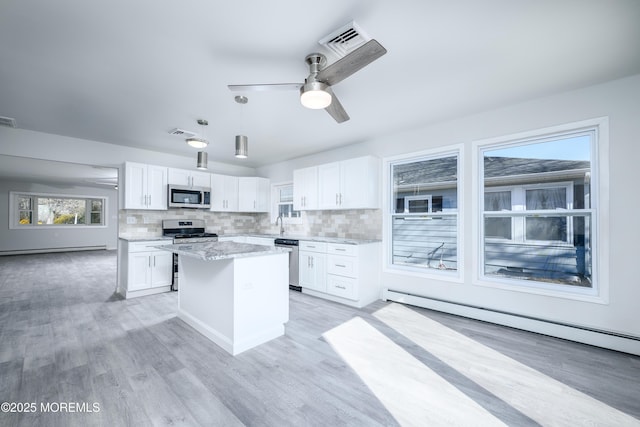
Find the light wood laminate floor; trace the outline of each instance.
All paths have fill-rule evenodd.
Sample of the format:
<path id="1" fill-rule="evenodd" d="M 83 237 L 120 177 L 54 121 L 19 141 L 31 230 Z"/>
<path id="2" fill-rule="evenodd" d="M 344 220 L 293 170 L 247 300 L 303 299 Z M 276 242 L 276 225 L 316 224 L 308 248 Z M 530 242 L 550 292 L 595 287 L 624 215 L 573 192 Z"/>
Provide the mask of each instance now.
<path id="1" fill-rule="evenodd" d="M 629 355 L 413 307 L 380 301 L 360 310 L 291 292 L 290 318 L 285 336 L 233 357 L 176 318 L 177 292 L 122 301 L 114 295 L 116 266 L 113 250 L 0 257 L 0 402 L 13 402 L 16 412 L 0 412 L 0 426 L 144 426 L 151 425 L 220 426 L 375 426 L 503 425 L 518 426 L 555 425 L 640 425 L 640 357 Z"/>

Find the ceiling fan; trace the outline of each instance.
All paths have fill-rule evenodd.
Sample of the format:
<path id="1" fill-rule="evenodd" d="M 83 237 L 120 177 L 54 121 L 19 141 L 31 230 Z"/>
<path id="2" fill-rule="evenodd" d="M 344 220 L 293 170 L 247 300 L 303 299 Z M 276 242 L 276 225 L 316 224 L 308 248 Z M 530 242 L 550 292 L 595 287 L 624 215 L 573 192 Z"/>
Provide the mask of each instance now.
<path id="1" fill-rule="evenodd" d="M 310 72 L 304 83 L 251 84 L 245 85 L 227 85 L 231 91 L 296 90 L 300 90 L 300 100 L 305 107 L 313 109 L 324 109 L 339 123 L 349 120 L 349 116 L 342 105 L 333 92 L 331 87 L 363 68 L 386 53 L 386 49 L 376 40 L 372 39 L 342 58 L 325 68 L 326 64 L 326 56 L 320 53 L 313 53 L 306 56 L 305 60 L 309 66 Z"/>

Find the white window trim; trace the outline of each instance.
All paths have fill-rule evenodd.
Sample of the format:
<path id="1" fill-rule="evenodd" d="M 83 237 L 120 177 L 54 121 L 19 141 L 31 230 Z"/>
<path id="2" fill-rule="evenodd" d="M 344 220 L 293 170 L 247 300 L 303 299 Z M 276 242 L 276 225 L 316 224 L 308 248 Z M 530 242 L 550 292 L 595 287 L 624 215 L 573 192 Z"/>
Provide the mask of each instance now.
<path id="1" fill-rule="evenodd" d="M 454 144 L 450 146 L 393 156 L 384 158 L 382 162 L 383 192 L 383 201 L 382 205 L 383 211 L 383 235 L 382 248 L 383 264 L 382 271 L 385 273 L 438 280 L 461 284 L 464 283 L 465 264 L 464 259 L 464 211 L 463 207 L 464 193 L 464 144 Z M 436 269 L 413 268 L 406 266 L 394 265 L 392 257 L 392 223 L 391 219 L 394 206 L 391 205 L 392 186 L 393 178 L 391 172 L 392 165 L 399 162 L 453 156 L 457 156 L 457 227 L 458 231 L 457 242 L 457 271 L 443 271 Z M 446 212 L 428 213 L 437 216 Z M 415 215 L 425 215 L 423 212 Z"/>
<path id="2" fill-rule="evenodd" d="M 9 191 L 9 229 L 24 230 L 29 230 L 38 229 L 42 230 L 53 229 L 76 229 L 99 228 L 108 228 L 108 197 L 104 196 L 90 195 L 66 194 L 21 191 Z M 103 201 L 103 224 L 87 224 L 59 225 L 49 224 L 45 225 L 31 224 L 18 224 L 17 206 L 15 204 L 15 200 L 18 195 L 55 198 L 88 199 L 99 199 Z"/>
<path id="3" fill-rule="evenodd" d="M 278 187 L 293 185 L 293 181 L 285 181 L 287 182 L 271 183 L 271 214 L 274 224 L 278 217 L 279 211 L 278 207 L 279 205 L 278 199 L 279 201 Z M 283 224 L 291 224 L 289 225 L 303 224 L 302 213 L 304 211 L 299 211 L 302 215 L 299 217 L 283 217 Z M 291 203 L 293 204 L 293 200 Z"/>
<path id="4" fill-rule="evenodd" d="M 474 250 L 478 255 L 472 258 L 472 283 L 475 285 L 514 291 L 602 304 L 609 304 L 609 258 L 605 255 L 610 253 L 609 226 L 609 196 L 607 190 L 609 186 L 609 118 L 607 116 L 488 139 L 472 141 L 472 176 L 478 177 L 476 188 L 472 192 L 472 243 Z M 592 251 L 592 270 L 593 288 L 584 289 L 566 285 L 546 285 L 540 282 L 519 281 L 514 279 L 504 280 L 493 277 L 485 277 L 483 273 L 483 243 L 481 237 L 481 229 L 483 222 L 482 202 L 480 198 L 484 190 L 483 168 L 480 160 L 483 159 L 482 150 L 486 147 L 512 146 L 515 141 L 525 142 L 563 133 L 573 133 L 595 129 L 597 139 L 591 148 L 591 158 L 592 162 L 591 173 L 596 179 L 597 186 L 592 187 L 591 206 L 597 206 L 597 215 L 593 224 L 593 234 L 597 242 Z"/>

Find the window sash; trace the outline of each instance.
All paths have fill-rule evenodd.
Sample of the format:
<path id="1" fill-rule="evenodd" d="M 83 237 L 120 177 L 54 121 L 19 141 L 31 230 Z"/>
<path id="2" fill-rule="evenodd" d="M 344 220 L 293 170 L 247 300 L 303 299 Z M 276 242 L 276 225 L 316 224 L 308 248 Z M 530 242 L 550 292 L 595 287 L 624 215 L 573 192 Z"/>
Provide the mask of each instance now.
<path id="1" fill-rule="evenodd" d="M 436 275 L 443 278 L 459 278 L 461 265 L 459 212 L 458 214 L 460 184 L 459 180 L 461 163 L 460 150 L 448 151 L 426 156 L 420 154 L 404 157 L 400 160 L 389 163 L 389 206 L 387 226 L 388 231 L 387 268 L 423 275 Z M 430 174 L 416 177 L 415 171 L 426 171 L 433 167 L 440 167 L 444 172 L 443 176 Z"/>
<path id="2" fill-rule="evenodd" d="M 585 187 L 584 205 L 590 207 L 591 188 L 598 183 L 591 183 L 591 177 L 597 169 L 597 159 L 594 155 L 597 151 L 597 128 L 575 131 L 565 131 L 543 137 L 528 137 L 518 141 L 477 143 L 479 183 L 478 187 L 479 237 L 479 285 L 507 286 L 514 289 L 546 289 L 558 295 L 592 295 L 599 291 L 594 272 L 596 247 L 596 209 L 574 209 L 574 188 Z M 556 181 L 527 184 L 508 184 L 509 176 L 488 179 L 492 183 L 502 182 L 505 186 L 485 187 L 485 160 L 487 153 L 502 150 L 504 154 L 511 147 L 527 146 L 585 136 L 589 137 L 589 168 L 582 168 L 584 183 L 576 181 Z M 485 194 L 495 191 L 511 189 L 512 193 L 512 210 L 485 210 Z M 498 265 L 507 265 L 512 260 L 521 260 L 523 269 L 514 261 L 515 266 L 509 268 L 508 274 L 501 276 L 498 272 L 489 270 L 492 252 L 500 244 L 511 245 L 509 251 L 502 254 L 505 260 Z M 511 221 L 512 229 L 511 239 L 501 238 L 506 236 L 487 235 L 487 222 L 502 219 Z M 529 275 L 537 268 L 528 259 L 546 260 L 548 264 L 540 263 L 541 275 Z M 563 275 L 562 269 L 563 259 L 574 263 L 572 273 Z M 545 203 L 531 201 L 533 195 L 548 197 Z M 534 235 L 535 223 L 544 227 Z M 514 181 L 522 181 L 524 175 L 514 175 Z M 567 176 L 563 171 L 556 176 Z M 559 273 L 553 274 L 557 267 Z"/>

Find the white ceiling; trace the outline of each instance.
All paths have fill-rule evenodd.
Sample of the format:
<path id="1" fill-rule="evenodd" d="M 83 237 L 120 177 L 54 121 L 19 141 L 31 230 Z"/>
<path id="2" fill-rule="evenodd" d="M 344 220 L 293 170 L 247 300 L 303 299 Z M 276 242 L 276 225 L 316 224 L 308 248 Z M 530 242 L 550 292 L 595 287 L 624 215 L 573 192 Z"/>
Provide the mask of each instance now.
<path id="1" fill-rule="evenodd" d="M 207 149 L 211 160 L 255 167 L 365 140 L 383 134 L 640 73 L 640 0 L 476 0 L 434 1 L 333 0 L 227 1 L 184 0 L 171 2 L 152 1 L 2 0 L 0 15 L 0 115 L 15 118 L 20 128 L 195 157 L 196 150 L 168 132 L 175 127 L 202 133 L 211 143 Z M 227 84 L 302 82 L 309 72 L 303 57 L 316 50 L 327 54 L 330 63 L 337 59 L 321 49 L 318 40 L 353 19 L 363 30 L 386 47 L 389 53 L 332 88 L 352 119 L 339 125 L 325 112 L 305 109 L 294 92 L 251 92 L 246 106 L 236 104 Z M 250 158 L 244 161 L 233 158 L 233 139 L 238 132 L 249 136 Z M 205 117 L 210 124 L 203 133 L 195 120 Z"/>

